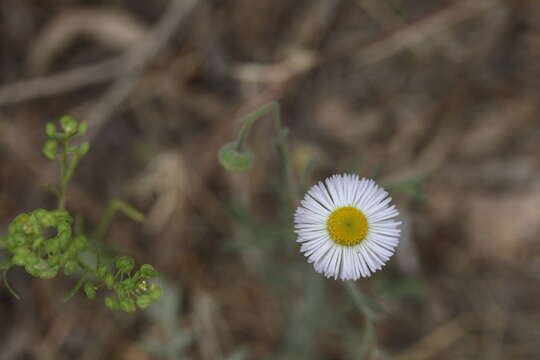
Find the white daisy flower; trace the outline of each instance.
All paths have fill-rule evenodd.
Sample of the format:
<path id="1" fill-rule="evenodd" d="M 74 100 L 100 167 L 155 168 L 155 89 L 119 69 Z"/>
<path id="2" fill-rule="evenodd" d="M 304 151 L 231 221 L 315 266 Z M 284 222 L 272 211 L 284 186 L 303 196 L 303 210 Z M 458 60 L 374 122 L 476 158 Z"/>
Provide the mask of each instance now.
<path id="1" fill-rule="evenodd" d="M 374 272 L 382 268 L 392 255 L 399 241 L 400 230 L 398 227 L 402 222 L 391 220 L 399 214 L 394 205 L 390 205 L 391 199 L 386 191 L 371 180 L 354 175 L 345 174 L 332 176 L 312 187 L 307 193 L 295 213 L 295 231 L 298 236 L 297 241 L 302 243 L 300 251 L 308 258 L 308 262 L 313 263 L 316 271 L 334 279 L 353 280 L 369 276 Z"/>

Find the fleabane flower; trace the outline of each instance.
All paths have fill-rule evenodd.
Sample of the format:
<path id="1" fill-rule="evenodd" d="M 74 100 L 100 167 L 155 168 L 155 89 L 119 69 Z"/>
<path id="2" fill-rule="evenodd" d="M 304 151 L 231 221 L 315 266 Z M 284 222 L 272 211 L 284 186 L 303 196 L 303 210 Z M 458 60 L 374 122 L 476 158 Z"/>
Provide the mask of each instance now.
<path id="1" fill-rule="evenodd" d="M 334 175 L 315 185 L 308 191 L 295 213 L 294 219 L 298 242 L 302 243 L 300 251 L 308 258 L 308 262 L 313 263 L 316 271 L 334 279 L 353 280 L 369 276 L 374 272 L 382 268 L 392 255 L 399 241 L 401 222 L 392 220 L 399 214 L 394 205 L 390 205 L 392 199 L 385 190 L 376 184 L 373 180 L 361 178 L 357 175 Z"/>

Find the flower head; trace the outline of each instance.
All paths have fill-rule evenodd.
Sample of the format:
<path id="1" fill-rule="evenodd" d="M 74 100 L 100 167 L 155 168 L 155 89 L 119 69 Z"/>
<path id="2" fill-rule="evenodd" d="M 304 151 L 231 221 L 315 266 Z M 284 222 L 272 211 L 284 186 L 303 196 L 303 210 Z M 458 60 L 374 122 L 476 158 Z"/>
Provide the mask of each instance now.
<path id="1" fill-rule="evenodd" d="M 394 205 L 390 205 L 391 199 L 386 191 L 371 180 L 354 175 L 335 175 L 313 186 L 307 193 L 295 213 L 295 230 L 298 236 L 297 241 L 302 243 L 300 251 L 308 258 L 308 262 L 313 263 L 316 271 L 334 279 L 351 280 L 369 276 L 374 272 L 382 268 L 392 255 L 399 241 L 400 230 L 398 227 L 402 222 L 392 220 L 399 214 Z"/>

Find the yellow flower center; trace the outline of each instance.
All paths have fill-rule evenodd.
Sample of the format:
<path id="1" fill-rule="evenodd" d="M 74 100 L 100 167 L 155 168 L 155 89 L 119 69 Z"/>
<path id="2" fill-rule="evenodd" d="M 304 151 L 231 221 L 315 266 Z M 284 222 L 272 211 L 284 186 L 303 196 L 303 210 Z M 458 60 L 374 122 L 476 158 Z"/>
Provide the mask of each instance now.
<path id="1" fill-rule="evenodd" d="M 346 246 L 353 246 L 358 244 L 366 238 L 368 231 L 368 222 L 364 214 L 356 208 L 349 206 L 345 207 L 342 207 L 332 212 L 327 222 L 327 228 L 332 239 L 335 243 Z"/>

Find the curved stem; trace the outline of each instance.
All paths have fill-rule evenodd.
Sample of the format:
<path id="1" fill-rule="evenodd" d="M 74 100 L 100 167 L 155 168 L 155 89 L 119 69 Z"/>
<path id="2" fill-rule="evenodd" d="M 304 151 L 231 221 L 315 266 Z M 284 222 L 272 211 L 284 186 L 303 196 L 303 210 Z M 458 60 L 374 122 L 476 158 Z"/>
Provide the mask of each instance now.
<path id="1" fill-rule="evenodd" d="M 2 275 L 4 283 L 8 291 L 18 300 L 20 300 L 20 296 L 13 290 L 7 278 L 7 271 L 3 271 Z"/>
<path id="2" fill-rule="evenodd" d="M 97 242 L 101 241 L 104 237 L 113 218 L 117 212 L 122 212 L 131 219 L 138 222 L 143 222 L 145 218 L 144 214 L 138 211 L 130 205 L 123 201 L 117 198 L 112 198 L 109 202 L 92 237 Z"/>
<path id="3" fill-rule="evenodd" d="M 66 302 L 72 298 L 78 291 L 81 287 L 86 279 L 86 275 L 83 275 L 72 290 L 64 297 L 62 301 L 65 302 Z"/>
<path id="4" fill-rule="evenodd" d="M 276 101 L 272 101 L 242 119 L 243 123 L 239 133 L 239 136 L 237 142 L 237 150 L 242 152 L 246 140 L 252 127 L 256 120 L 271 112 L 275 121 L 275 127 L 277 134 L 277 146 L 278 155 L 283 165 L 287 186 L 291 200 L 296 203 L 299 199 L 297 186 L 293 175 L 292 166 L 290 159 L 288 147 L 286 140 L 287 130 L 283 125 L 281 115 L 281 107 Z"/>
<path id="5" fill-rule="evenodd" d="M 83 262 L 80 258 L 77 257 L 76 259 L 77 263 L 82 270 L 87 273 L 90 273 L 95 275 L 95 271 L 89 266 Z"/>

